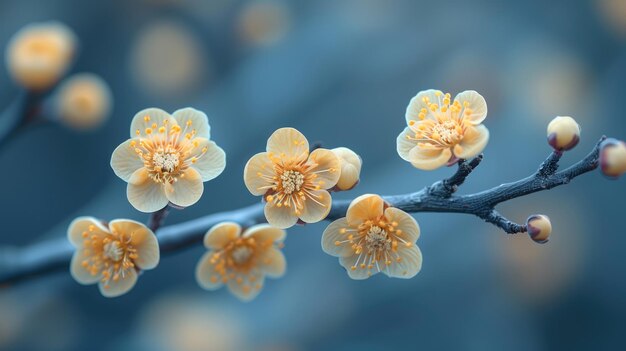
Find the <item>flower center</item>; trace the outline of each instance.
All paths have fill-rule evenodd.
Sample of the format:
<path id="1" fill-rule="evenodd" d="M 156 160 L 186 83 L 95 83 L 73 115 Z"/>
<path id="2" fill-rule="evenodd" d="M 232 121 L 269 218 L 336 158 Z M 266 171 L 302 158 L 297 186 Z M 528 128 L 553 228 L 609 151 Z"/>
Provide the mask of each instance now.
<path id="1" fill-rule="evenodd" d="M 124 254 L 124 251 L 120 244 L 120 242 L 116 240 L 117 241 L 108 242 L 104 244 L 103 249 L 103 256 L 113 261 L 117 262 L 121 260 Z"/>
<path id="2" fill-rule="evenodd" d="M 385 230 L 378 226 L 374 225 L 368 230 L 365 236 L 365 244 L 366 248 L 370 251 L 385 251 L 391 249 L 391 240 L 388 236 Z"/>
<path id="3" fill-rule="evenodd" d="M 95 226 L 91 225 L 88 230 L 82 233 L 84 239 L 83 244 L 83 254 L 85 257 L 81 264 L 92 276 L 101 275 L 101 281 L 107 289 L 111 281 L 117 281 L 125 276 L 128 271 L 135 268 L 134 260 L 138 258 L 137 249 L 130 244 L 130 238 L 126 235 L 122 233 L 118 235 L 117 233 L 99 234 L 95 234 Z"/>
<path id="4" fill-rule="evenodd" d="M 297 171 L 291 170 L 287 170 L 281 174 L 280 178 L 282 187 L 285 194 L 291 194 L 300 190 L 304 182 L 304 175 Z"/>
<path id="5" fill-rule="evenodd" d="M 452 120 L 447 120 L 434 125 L 432 129 L 432 133 L 431 135 L 432 139 L 436 140 L 449 145 L 458 143 L 461 139 L 461 133 L 462 131 L 458 123 Z"/>
<path id="6" fill-rule="evenodd" d="M 159 150 L 153 154 L 152 158 L 152 162 L 155 169 L 159 169 L 163 172 L 173 173 L 179 166 L 180 164 L 180 157 L 178 152 L 170 150 L 165 151 Z"/>
<path id="7" fill-rule="evenodd" d="M 251 257 L 253 252 L 252 249 L 247 246 L 243 245 L 235 248 L 231 251 L 231 256 L 234 262 L 239 265 L 247 263 Z"/>

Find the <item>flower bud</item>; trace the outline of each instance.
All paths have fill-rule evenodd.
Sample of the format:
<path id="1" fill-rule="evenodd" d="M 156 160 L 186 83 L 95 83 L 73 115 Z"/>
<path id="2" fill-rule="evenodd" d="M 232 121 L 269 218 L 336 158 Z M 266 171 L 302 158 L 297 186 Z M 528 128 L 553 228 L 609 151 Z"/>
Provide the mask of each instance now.
<path id="1" fill-rule="evenodd" d="M 548 142 L 555 150 L 562 151 L 566 151 L 572 149 L 578 144 L 580 137 L 580 128 L 577 122 L 573 118 L 566 116 L 557 116 L 548 124 L 547 131 Z"/>
<path id="2" fill-rule="evenodd" d="M 526 220 L 527 231 L 529 235 L 532 240 L 538 243 L 546 243 L 550 234 L 551 234 L 552 228 L 550 220 L 547 216 L 543 215 L 532 215 Z"/>
<path id="3" fill-rule="evenodd" d="M 341 174 L 336 186 L 337 189 L 343 191 L 353 189 L 359 181 L 362 162 L 361 158 L 353 151 L 344 147 L 340 147 L 330 150 L 340 159 L 341 169 Z"/>
<path id="4" fill-rule="evenodd" d="M 612 138 L 609 138 L 602 142 L 600 148 L 599 161 L 601 170 L 607 177 L 616 178 L 626 173 L 626 143 Z"/>
<path id="5" fill-rule="evenodd" d="M 108 116 L 111 109 L 112 101 L 110 89 L 104 80 L 93 74 L 84 73 L 75 75 L 62 82 L 56 95 L 56 111 L 60 121 L 64 124 L 72 128 L 82 130 L 91 129 L 100 125 Z"/>
<path id="6" fill-rule="evenodd" d="M 30 90 L 44 90 L 49 88 L 57 82 L 67 71 L 74 56 L 76 44 L 76 38 L 73 32 L 66 26 L 57 22 L 47 22 L 27 25 L 17 32 L 10 41 L 6 52 L 6 61 L 9 73 L 17 83 Z"/>

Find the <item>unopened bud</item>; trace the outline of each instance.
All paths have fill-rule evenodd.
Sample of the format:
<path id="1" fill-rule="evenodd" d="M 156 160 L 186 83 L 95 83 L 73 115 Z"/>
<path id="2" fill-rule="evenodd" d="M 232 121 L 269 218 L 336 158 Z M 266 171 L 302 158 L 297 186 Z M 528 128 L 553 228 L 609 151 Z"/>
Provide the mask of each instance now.
<path id="1" fill-rule="evenodd" d="M 607 176 L 612 178 L 616 178 L 626 173 L 626 144 L 622 141 L 610 138 L 602 142 L 600 146 L 599 162 L 601 171 Z"/>
<path id="2" fill-rule="evenodd" d="M 538 243 L 546 243 L 550 234 L 551 234 L 552 228 L 550 220 L 547 216 L 543 215 L 532 215 L 526 220 L 527 231 L 529 235 L 532 240 Z"/>
<path id="3" fill-rule="evenodd" d="M 547 130 L 548 143 L 556 150 L 561 151 L 566 151 L 575 147 L 578 143 L 580 139 L 580 127 L 576 121 L 572 117 L 564 116 L 558 116 L 551 121 L 548 125 Z"/>
<path id="4" fill-rule="evenodd" d="M 359 181 L 362 162 L 360 157 L 353 151 L 344 147 L 340 147 L 330 150 L 339 158 L 341 165 L 341 174 L 336 186 L 337 189 L 344 191 L 354 188 Z"/>
<path id="5" fill-rule="evenodd" d="M 17 83 L 30 90 L 44 90 L 49 88 L 57 82 L 67 71 L 73 59 L 76 49 L 76 38 L 73 32 L 66 26 L 57 22 L 46 22 L 27 25 L 16 33 L 12 38 L 7 48 L 6 55 L 6 61 L 9 73 Z"/>
<path id="6" fill-rule="evenodd" d="M 59 88 L 55 98 L 57 114 L 61 122 L 72 128 L 82 130 L 95 128 L 101 124 L 108 116 L 111 109 L 112 101 L 110 89 L 104 80 L 97 76 L 92 74 L 83 73 L 75 75 L 63 82 Z"/>

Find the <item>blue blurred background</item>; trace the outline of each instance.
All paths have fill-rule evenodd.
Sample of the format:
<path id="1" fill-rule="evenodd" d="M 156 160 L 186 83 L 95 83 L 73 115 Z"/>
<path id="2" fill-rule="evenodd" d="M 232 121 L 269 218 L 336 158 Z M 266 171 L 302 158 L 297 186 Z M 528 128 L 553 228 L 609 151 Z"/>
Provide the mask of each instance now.
<path id="1" fill-rule="evenodd" d="M 550 151 L 545 140 L 545 126 L 555 115 L 572 115 L 583 127 L 581 144 L 563 157 L 564 166 L 584 156 L 602 134 L 626 139 L 623 99 L 626 92 L 626 0 L 429 1 L 325 0 L 318 1 L 166 0 L 101 1 L 64 0 L 3 0 L 0 4 L 0 45 L 4 48 L 12 34 L 27 23 L 55 19 L 73 28 L 80 40 L 80 54 L 72 72 L 97 72 L 111 85 L 115 104 L 111 118 L 97 131 L 82 134 L 53 124 L 27 130 L 0 151 L 1 246 L 19 246 L 64 235 L 69 221 L 78 215 L 146 220 L 126 202 L 125 185 L 108 166 L 112 150 L 128 137 L 129 121 L 138 110 L 154 106 L 171 111 L 189 105 L 208 113 L 214 139 L 227 153 L 228 167 L 218 179 L 205 184 L 205 195 L 194 207 L 171 213 L 167 223 L 180 222 L 217 211 L 237 208 L 258 201 L 245 188 L 241 174 L 247 158 L 263 149 L 268 136 L 278 127 L 291 126 L 328 147 L 348 146 L 364 158 L 360 185 L 351 192 L 337 194 L 335 198 L 351 198 L 363 193 L 394 194 L 415 191 L 452 173 L 453 168 L 424 173 L 401 160 L 395 150 L 395 137 L 405 127 L 404 112 L 410 98 L 422 89 L 437 88 L 453 94 L 470 88 L 486 97 L 490 112 L 484 124 L 492 131 L 484 162 L 461 189 L 462 193 L 482 190 L 530 174 Z M 555 230 L 548 245 L 533 244 L 526 235 L 510 236 L 472 216 L 448 214 L 416 214 L 423 231 L 418 243 L 424 255 L 422 273 L 410 280 L 394 280 L 381 275 L 365 281 L 351 281 L 335 259 L 321 252 L 320 237 L 326 223 L 290 228 L 284 251 L 289 262 L 286 277 L 267 282 L 261 295 L 251 303 L 240 303 L 224 289 L 214 292 L 201 291 L 194 279 L 194 266 L 205 250 L 199 246 L 163 258 L 158 269 L 145 273 L 131 293 L 113 300 L 103 298 L 96 287 L 79 286 L 68 274 L 57 274 L 0 291 L 0 350 L 308 350 L 457 349 L 476 350 L 621 349 L 626 331 L 626 266 L 623 259 L 626 241 L 622 222 L 626 203 L 624 180 L 608 181 L 597 171 L 575 179 L 570 185 L 506 203 L 498 209 L 518 223 L 534 212 L 550 215 Z M 7 106 L 19 91 L 4 69 L 0 70 L 0 106 Z"/>

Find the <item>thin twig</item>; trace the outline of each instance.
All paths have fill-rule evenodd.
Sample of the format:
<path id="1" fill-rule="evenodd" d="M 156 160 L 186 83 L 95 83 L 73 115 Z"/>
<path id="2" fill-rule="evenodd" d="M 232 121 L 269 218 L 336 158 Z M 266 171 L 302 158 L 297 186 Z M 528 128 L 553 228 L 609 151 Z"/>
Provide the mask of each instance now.
<path id="1" fill-rule="evenodd" d="M 441 181 L 414 193 L 383 197 L 386 202 L 409 213 L 426 212 L 463 213 L 476 216 L 511 234 L 526 232 L 526 227 L 509 220 L 495 210 L 495 206 L 505 201 L 513 199 L 568 183 L 574 178 L 598 167 L 599 145 L 606 137 L 602 137 L 587 156 L 567 169 L 556 172 L 560 155 L 552 152 L 536 173 L 523 179 L 495 187 L 478 193 L 466 195 L 455 195 L 442 190 L 457 188 L 480 162 L 481 157 L 460 165 L 455 175 L 445 181 Z M 22 248 L 10 248 L 0 249 L 0 286 L 11 284 L 57 271 L 67 270 L 74 250 L 65 237 L 59 233 L 60 238 L 38 243 Z M 179 251 L 200 243 L 204 234 L 213 226 L 224 221 L 233 221 L 247 227 L 265 221 L 262 202 L 250 206 L 230 211 L 216 213 L 186 222 L 162 227 L 157 230 L 161 252 L 165 254 Z M 326 220 L 334 220 L 345 216 L 350 200 L 336 200 L 333 204 Z"/>

